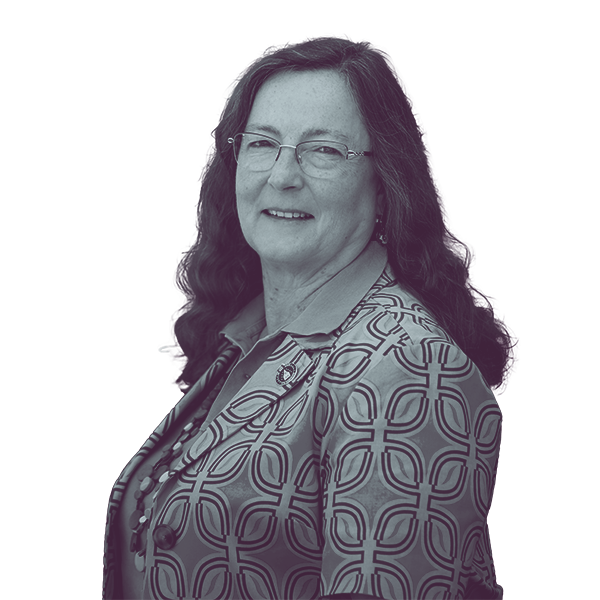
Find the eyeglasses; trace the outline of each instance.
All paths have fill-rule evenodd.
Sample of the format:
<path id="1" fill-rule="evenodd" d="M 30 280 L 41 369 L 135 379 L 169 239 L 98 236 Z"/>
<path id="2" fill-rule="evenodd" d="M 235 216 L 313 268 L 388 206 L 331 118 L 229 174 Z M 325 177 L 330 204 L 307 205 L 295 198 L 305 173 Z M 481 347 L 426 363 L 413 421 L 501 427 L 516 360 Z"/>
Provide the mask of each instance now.
<path id="1" fill-rule="evenodd" d="M 323 178 L 331 178 L 337 176 L 341 171 L 345 161 L 357 157 L 371 156 L 372 152 L 367 151 L 359 152 L 352 151 L 343 143 L 323 140 L 302 142 L 296 146 L 281 144 L 275 139 L 265 135 L 249 132 L 242 132 L 227 140 L 233 146 L 234 154 L 237 164 L 250 171 L 259 172 L 270 170 L 278 159 L 282 148 L 294 149 L 296 159 L 304 173 L 312 177 Z"/>

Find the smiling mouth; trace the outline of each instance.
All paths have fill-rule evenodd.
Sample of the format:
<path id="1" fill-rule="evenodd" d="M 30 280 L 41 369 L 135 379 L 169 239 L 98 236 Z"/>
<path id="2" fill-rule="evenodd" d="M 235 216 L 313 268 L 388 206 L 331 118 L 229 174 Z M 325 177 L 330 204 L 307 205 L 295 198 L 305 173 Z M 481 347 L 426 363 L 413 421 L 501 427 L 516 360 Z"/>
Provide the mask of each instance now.
<path id="1" fill-rule="evenodd" d="M 261 211 L 265 214 L 269 216 L 282 219 L 295 220 L 305 220 L 314 218 L 311 214 L 299 211 L 283 211 L 268 209 Z"/>

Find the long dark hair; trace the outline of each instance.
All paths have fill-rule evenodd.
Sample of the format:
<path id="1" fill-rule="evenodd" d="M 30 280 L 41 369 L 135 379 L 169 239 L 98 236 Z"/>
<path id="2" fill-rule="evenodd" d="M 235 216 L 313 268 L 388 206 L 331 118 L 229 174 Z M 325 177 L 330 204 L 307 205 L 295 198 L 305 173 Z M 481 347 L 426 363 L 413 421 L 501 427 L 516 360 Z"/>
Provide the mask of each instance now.
<path id="1" fill-rule="evenodd" d="M 361 112 L 371 140 L 374 164 L 383 198 L 383 217 L 389 261 L 397 280 L 420 300 L 477 366 L 490 386 L 499 386 L 504 379 L 512 359 L 512 341 L 503 323 L 496 319 L 489 301 L 469 284 L 468 271 L 471 257 L 467 248 L 446 229 L 439 197 L 430 173 L 425 147 L 409 102 L 384 54 L 374 49 L 366 42 L 358 43 L 336 38 L 319 38 L 269 52 L 252 64 L 239 80 L 226 105 L 214 134 L 216 146 L 203 174 L 198 209 L 198 238 L 179 264 L 177 282 L 188 300 L 175 324 L 175 334 L 187 362 L 177 382 L 184 388 L 193 384 L 216 356 L 220 342 L 219 332 L 262 288 L 260 260 L 243 237 L 236 210 L 235 185 L 235 161 L 227 138 L 244 129 L 257 91 L 268 78 L 280 72 L 332 69 L 344 76 Z"/>

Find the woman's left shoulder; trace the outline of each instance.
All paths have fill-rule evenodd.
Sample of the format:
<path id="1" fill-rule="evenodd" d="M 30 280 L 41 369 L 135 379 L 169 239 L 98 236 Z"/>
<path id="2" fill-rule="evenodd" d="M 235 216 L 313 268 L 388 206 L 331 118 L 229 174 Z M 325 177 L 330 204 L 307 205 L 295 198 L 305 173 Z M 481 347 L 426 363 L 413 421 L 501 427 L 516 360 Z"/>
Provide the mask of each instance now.
<path id="1" fill-rule="evenodd" d="M 494 395 L 475 364 L 438 323 L 422 303 L 385 272 L 341 327 L 331 355 L 330 367 L 332 371 L 343 370 L 349 376 L 348 370 L 352 367 L 354 384 L 370 385 L 417 390 L 454 390 L 454 394 L 464 397 L 469 404 L 495 403 Z"/>
<path id="2" fill-rule="evenodd" d="M 433 316 L 418 299 L 396 281 L 388 267 L 377 281 L 349 315 L 337 331 L 340 344 L 362 341 L 376 346 L 383 342 L 394 341 L 402 346 L 413 345 L 430 340 L 439 340 L 454 344 L 451 338 L 439 325 Z"/>

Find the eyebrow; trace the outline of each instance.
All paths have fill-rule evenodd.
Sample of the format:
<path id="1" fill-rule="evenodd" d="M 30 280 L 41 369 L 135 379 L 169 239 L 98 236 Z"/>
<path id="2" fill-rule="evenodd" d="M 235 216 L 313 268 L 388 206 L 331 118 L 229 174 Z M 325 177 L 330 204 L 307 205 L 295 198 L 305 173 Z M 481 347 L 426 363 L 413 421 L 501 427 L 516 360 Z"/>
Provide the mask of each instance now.
<path id="1" fill-rule="evenodd" d="M 300 137 L 304 140 L 309 140 L 315 137 L 331 136 L 346 142 L 350 142 L 349 138 L 345 134 L 338 130 L 333 129 L 313 128 L 304 131 Z M 271 126 L 257 123 L 248 123 L 246 127 L 246 131 L 265 132 L 277 137 L 281 137 L 281 132 L 277 129 Z"/>

